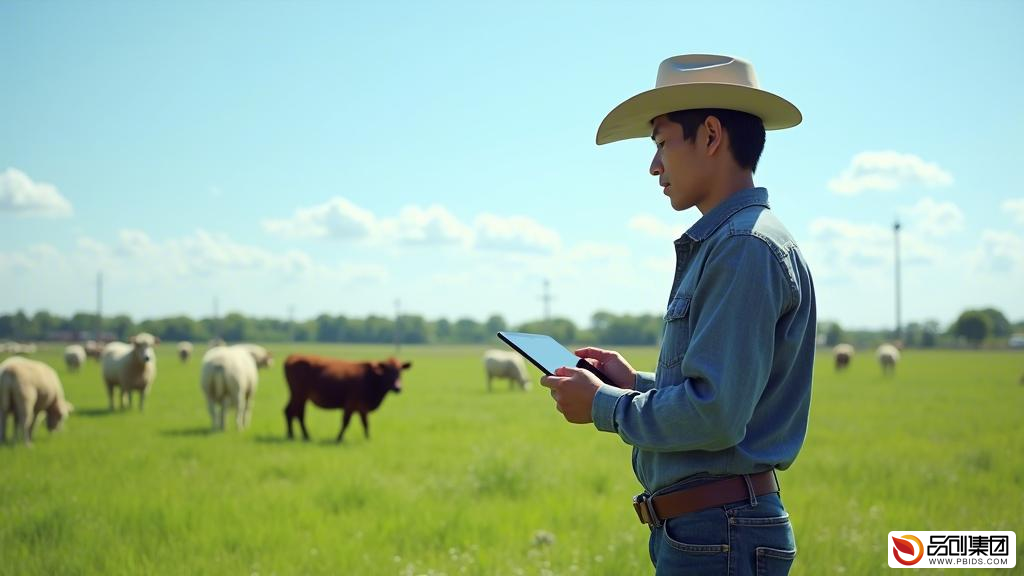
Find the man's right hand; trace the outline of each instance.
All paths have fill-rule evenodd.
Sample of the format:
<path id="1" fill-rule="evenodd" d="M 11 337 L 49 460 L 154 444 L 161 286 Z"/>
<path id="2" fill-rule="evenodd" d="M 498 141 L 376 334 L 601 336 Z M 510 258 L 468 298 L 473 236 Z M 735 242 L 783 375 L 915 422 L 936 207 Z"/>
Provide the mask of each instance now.
<path id="1" fill-rule="evenodd" d="M 575 355 L 584 359 L 608 377 L 616 387 L 626 389 L 635 389 L 636 372 L 624 358 L 618 352 L 591 347 L 575 350 Z"/>

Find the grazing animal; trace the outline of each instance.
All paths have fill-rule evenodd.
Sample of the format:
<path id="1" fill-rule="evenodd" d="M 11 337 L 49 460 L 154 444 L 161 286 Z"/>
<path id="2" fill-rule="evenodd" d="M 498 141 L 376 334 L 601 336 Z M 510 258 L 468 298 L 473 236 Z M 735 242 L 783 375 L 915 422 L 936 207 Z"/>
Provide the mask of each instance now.
<path id="1" fill-rule="evenodd" d="M 882 344 L 877 348 L 876 355 L 885 375 L 893 375 L 896 365 L 900 359 L 900 352 L 898 348 L 891 344 Z"/>
<path id="2" fill-rule="evenodd" d="M 836 371 L 840 371 L 848 367 L 855 353 L 853 345 L 842 343 L 836 345 L 833 349 L 833 353 Z"/>
<path id="3" fill-rule="evenodd" d="M 21 435 L 26 445 L 31 444 L 34 427 L 38 413 L 46 412 L 46 427 L 52 432 L 60 429 L 63 423 L 73 410 L 73 406 L 65 400 L 63 388 L 55 369 L 41 362 L 21 357 L 11 357 L 0 364 L 0 444 L 5 441 L 7 416 L 13 413 L 15 422 L 14 437 Z"/>
<path id="4" fill-rule="evenodd" d="M 129 409 L 132 401 L 131 392 L 139 392 L 139 408 L 141 412 L 148 392 L 156 377 L 156 356 L 153 348 L 160 340 L 147 333 L 140 333 L 131 339 L 130 343 L 112 342 L 105 346 L 102 357 L 102 373 L 107 388 L 110 410 L 114 410 L 114 388 L 119 388 L 120 408 L 124 409 L 126 395 Z"/>
<path id="5" fill-rule="evenodd" d="M 304 440 L 310 440 L 305 423 L 305 407 L 307 400 L 322 408 L 343 410 L 343 422 L 336 440 L 341 443 L 353 413 L 359 413 L 364 430 L 365 438 L 369 438 L 367 415 L 379 407 L 387 392 L 401 392 L 400 379 L 401 371 L 411 368 L 411 362 L 401 364 L 393 358 L 378 362 L 353 362 L 309 355 L 294 354 L 285 359 L 284 370 L 290 393 L 290 398 L 284 410 L 287 424 L 287 438 L 293 438 L 292 421 L 298 419 Z"/>
<path id="6" fill-rule="evenodd" d="M 487 350 L 484 354 L 483 359 L 487 380 L 487 390 L 492 391 L 492 379 L 496 378 L 503 379 L 508 379 L 510 388 L 516 386 L 523 390 L 530 389 L 525 364 L 521 356 L 514 352 L 499 350 Z"/>
<path id="7" fill-rule="evenodd" d="M 31 355 L 37 353 L 38 349 L 37 345 L 34 343 L 21 343 L 8 341 L 3 343 L 0 347 L 0 353 L 5 353 L 15 355 Z"/>
<path id="8" fill-rule="evenodd" d="M 101 357 L 103 349 L 103 345 L 93 340 L 89 340 L 85 342 L 84 347 L 87 357 L 98 361 Z"/>
<path id="9" fill-rule="evenodd" d="M 211 419 L 212 430 L 225 430 L 225 415 L 229 407 L 234 407 L 236 411 L 236 426 L 239 431 L 245 429 L 250 422 L 258 380 L 258 372 L 256 363 L 248 349 L 238 346 L 220 346 L 208 350 L 202 359 L 201 378 L 201 388 L 206 400 Z"/>
<path id="10" fill-rule="evenodd" d="M 245 349 L 251 354 L 256 363 L 258 368 L 262 369 L 271 367 L 273 363 L 273 359 L 272 354 L 263 347 L 255 344 L 238 344 L 237 346 Z"/>
<path id="11" fill-rule="evenodd" d="M 186 363 L 192 355 L 193 351 L 193 346 L 191 342 L 185 341 L 180 341 L 177 346 L 177 351 L 179 358 L 182 363 Z"/>
<path id="12" fill-rule="evenodd" d="M 64 351 L 64 361 L 69 372 L 77 372 L 85 362 L 86 358 L 86 352 L 83 346 L 77 344 L 67 345 Z"/>

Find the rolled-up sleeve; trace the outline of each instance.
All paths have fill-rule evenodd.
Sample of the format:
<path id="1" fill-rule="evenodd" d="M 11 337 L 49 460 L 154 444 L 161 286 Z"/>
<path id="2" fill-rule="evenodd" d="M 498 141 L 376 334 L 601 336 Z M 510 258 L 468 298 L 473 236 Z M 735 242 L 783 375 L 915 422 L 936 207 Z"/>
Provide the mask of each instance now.
<path id="1" fill-rule="evenodd" d="M 637 372 L 634 385 L 634 389 L 639 392 L 645 392 L 651 390 L 655 384 L 655 373 L 649 372 Z"/>
<path id="2" fill-rule="evenodd" d="M 619 388 L 605 384 L 602 384 L 599 388 L 595 396 L 592 408 L 592 418 L 596 427 L 600 430 L 610 432 L 616 432 L 614 421 L 617 405 L 623 397 L 636 393 L 630 390 Z"/>
<path id="3" fill-rule="evenodd" d="M 758 236 L 736 235 L 727 238 L 712 248 L 692 297 L 689 320 L 690 339 L 681 363 L 668 374 L 659 373 L 661 380 L 658 389 L 637 377 L 637 391 L 623 391 L 603 385 L 595 398 L 593 414 L 598 429 L 617 432 L 627 444 L 649 451 L 721 450 L 737 444 L 743 439 L 755 405 L 769 378 L 772 364 L 776 325 L 791 300 L 791 285 L 784 268 L 769 245 Z"/>

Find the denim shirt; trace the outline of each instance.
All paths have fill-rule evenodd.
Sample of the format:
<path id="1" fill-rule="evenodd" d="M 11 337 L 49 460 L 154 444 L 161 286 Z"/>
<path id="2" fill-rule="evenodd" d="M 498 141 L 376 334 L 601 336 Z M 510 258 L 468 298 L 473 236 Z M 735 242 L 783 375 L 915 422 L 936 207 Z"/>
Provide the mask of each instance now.
<path id="1" fill-rule="evenodd" d="M 617 433 L 633 450 L 633 469 L 646 492 L 652 493 L 693 475 L 750 474 L 774 468 L 785 469 L 792 464 L 805 438 L 809 412 L 816 325 L 815 296 L 810 272 L 793 238 L 769 209 L 766 189 L 754 188 L 735 193 L 706 214 L 675 242 L 677 265 L 666 313 L 661 349 L 656 373 L 638 373 L 633 391 L 602 384 L 595 397 L 591 414 L 598 430 Z"/>

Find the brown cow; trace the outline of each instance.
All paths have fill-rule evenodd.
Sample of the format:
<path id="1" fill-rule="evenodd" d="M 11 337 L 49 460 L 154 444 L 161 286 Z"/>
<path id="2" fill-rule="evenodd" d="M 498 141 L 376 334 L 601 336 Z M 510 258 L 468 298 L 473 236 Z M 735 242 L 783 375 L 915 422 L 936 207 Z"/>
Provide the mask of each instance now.
<path id="1" fill-rule="evenodd" d="M 309 440 L 304 418 L 306 401 L 309 400 L 321 408 L 344 410 L 342 425 L 336 441 L 341 442 L 353 412 L 359 413 L 366 438 L 369 438 L 367 414 L 379 407 L 388 392 L 401 392 L 400 372 L 411 367 L 411 362 L 401 364 L 393 358 L 380 362 L 354 362 L 302 354 L 292 354 L 285 360 L 284 369 L 290 392 L 290 399 L 284 410 L 287 424 L 287 438 L 293 438 L 292 420 L 298 419 L 304 440 Z"/>

